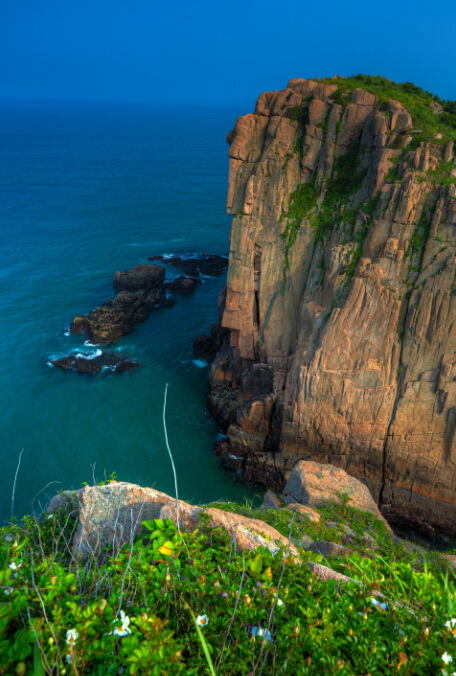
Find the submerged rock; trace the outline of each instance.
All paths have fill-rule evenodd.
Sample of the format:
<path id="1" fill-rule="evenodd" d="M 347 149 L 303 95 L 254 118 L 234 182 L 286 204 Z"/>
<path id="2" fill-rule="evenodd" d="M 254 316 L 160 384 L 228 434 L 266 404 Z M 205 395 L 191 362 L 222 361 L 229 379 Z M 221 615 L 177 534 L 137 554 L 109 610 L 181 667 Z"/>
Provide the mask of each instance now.
<path id="1" fill-rule="evenodd" d="M 81 355 L 71 355 L 54 360 L 50 362 L 53 366 L 66 370 L 77 371 L 75 372 L 94 375 L 100 373 L 103 369 L 107 368 L 116 373 L 122 373 L 140 367 L 139 363 L 126 357 L 122 357 L 111 353 L 103 353 L 94 357 L 85 357 Z"/>
<path id="2" fill-rule="evenodd" d="M 181 275 L 174 280 L 170 281 L 164 283 L 165 288 L 172 292 L 179 293 L 184 293 L 184 294 L 193 292 L 197 286 L 201 285 L 201 281 L 197 278 Z"/>
<path id="3" fill-rule="evenodd" d="M 204 254 L 200 256 L 183 256 L 175 255 L 166 258 L 166 263 L 170 264 L 176 267 L 183 269 L 186 274 L 194 277 L 198 277 L 200 273 L 204 275 L 213 276 L 217 276 L 224 273 L 227 269 L 228 265 L 228 258 L 215 254 Z M 156 259 L 156 257 L 152 257 L 148 260 Z"/>

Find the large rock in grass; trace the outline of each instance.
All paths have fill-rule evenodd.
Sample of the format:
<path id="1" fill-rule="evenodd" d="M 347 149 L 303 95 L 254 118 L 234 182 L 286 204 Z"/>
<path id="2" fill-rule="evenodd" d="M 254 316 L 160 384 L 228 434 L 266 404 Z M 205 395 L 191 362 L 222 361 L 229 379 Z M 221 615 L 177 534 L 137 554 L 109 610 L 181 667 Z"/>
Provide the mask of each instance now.
<path id="1" fill-rule="evenodd" d="M 368 512 L 386 525 L 387 529 L 391 532 L 390 527 L 378 509 L 377 505 L 366 486 L 343 470 L 335 466 L 308 461 L 299 461 L 291 472 L 284 490 L 285 498 L 291 503 L 297 502 L 309 507 L 318 509 L 327 503 L 333 501 L 343 506 L 344 501 L 343 494 L 348 496 L 347 504 L 363 511 Z"/>
<path id="2" fill-rule="evenodd" d="M 266 547 L 273 553 L 278 552 L 280 547 L 289 548 L 290 555 L 297 556 L 296 546 L 288 543 L 288 539 L 272 527 L 262 521 L 212 508 L 204 509 L 179 500 L 178 511 L 175 498 L 153 489 L 122 482 L 112 482 L 104 486 L 87 486 L 75 492 L 68 491 L 60 494 L 51 500 L 48 511 L 54 513 L 61 509 L 78 513 L 79 522 L 73 543 L 74 552 L 84 558 L 91 555 L 98 556 L 106 550 L 115 555 L 121 548 L 143 532 L 142 522 L 146 520 L 171 518 L 176 526 L 178 517 L 181 531 L 192 532 L 199 526 L 201 514 L 206 513 L 209 517 L 208 525 L 212 528 L 220 527 L 227 532 L 238 550 L 254 550 L 260 547 Z"/>

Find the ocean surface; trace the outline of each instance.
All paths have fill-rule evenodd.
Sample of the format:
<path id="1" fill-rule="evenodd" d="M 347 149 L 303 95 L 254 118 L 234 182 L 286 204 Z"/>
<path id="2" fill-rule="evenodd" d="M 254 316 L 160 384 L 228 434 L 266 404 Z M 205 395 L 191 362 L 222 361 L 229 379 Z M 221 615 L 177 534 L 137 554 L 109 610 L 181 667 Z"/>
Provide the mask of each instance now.
<path id="1" fill-rule="evenodd" d="M 227 277 L 208 278 L 191 296 L 179 296 L 176 306 L 153 311 L 145 322 L 134 326 L 130 334 L 106 347 L 137 359 L 142 367 L 130 373 L 88 376 L 49 367 L 49 360 L 75 352 L 94 353 L 98 348 L 84 344 L 84 337 L 68 335 L 67 327 L 75 314 L 84 314 L 114 296 L 113 273 L 147 261 L 148 256 L 171 253 L 200 252 L 228 254 L 230 221 L 225 212 L 228 164 L 226 137 L 240 111 L 107 106 L 57 106 L 3 106 L 0 112 L 0 312 L 2 327 L 0 349 L 0 453 L 1 467 L 0 520 L 10 519 L 15 475 L 22 450 L 14 497 L 14 516 L 41 511 L 56 492 L 103 480 L 114 472 L 118 478 L 174 494 L 173 475 L 164 440 L 162 417 L 164 389 L 168 382 L 167 431 L 177 470 L 180 498 L 195 502 L 253 499 L 261 490 L 238 483 L 236 475 L 223 470 L 212 452 L 219 430 L 206 410 L 205 399 L 209 366 L 192 356 L 192 340 L 217 320 L 217 296 Z M 180 270 L 167 267 L 167 278 L 176 277 Z"/>

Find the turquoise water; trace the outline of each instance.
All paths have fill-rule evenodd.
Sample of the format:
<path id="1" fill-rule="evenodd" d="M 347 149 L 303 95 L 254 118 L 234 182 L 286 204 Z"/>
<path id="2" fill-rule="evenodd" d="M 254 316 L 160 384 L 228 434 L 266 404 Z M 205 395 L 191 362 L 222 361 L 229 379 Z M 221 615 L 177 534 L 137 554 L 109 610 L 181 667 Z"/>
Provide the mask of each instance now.
<path id="1" fill-rule="evenodd" d="M 169 440 L 175 458 L 181 498 L 197 502 L 251 498 L 259 491 L 236 482 L 236 476 L 224 471 L 211 452 L 219 430 L 205 408 L 208 368 L 195 365 L 191 341 L 217 319 L 217 295 L 226 278 L 209 279 L 190 297 L 179 296 L 175 307 L 155 310 L 143 324 L 136 325 L 130 334 L 108 347 L 140 360 L 141 369 L 121 375 L 109 373 L 91 377 L 48 367 L 48 360 L 76 351 L 95 351 L 79 337 L 65 335 L 65 328 L 75 314 L 85 313 L 113 296 L 112 278 L 115 271 L 127 269 L 155 254 L 189 251 L 229 252 L 230 219 L 225 214 L 228 160 L 225 138 L 239 110 L 169 110 L 138 108 L 100 108 L 55 106 L 51 108 L 3 108 L 0 115 L 0 242 L 2 255 L 0 297 L 2 328 L 0 383 L 2 489 L 0 499 L 0 518 L 10 518 L 13 481 L 20 451 L 24 449 L 17 479 L 14 511 L 16 515 L 42 510 L 56 490 L 80 487 L 116 472 L 117 478 L 173 493 L 173 476 L 165 445 L 161 418 L 165 383 L 169 383 L 167 418 Z M 170 268 L 167 276 L 176 276 L 179 272 Z"/>

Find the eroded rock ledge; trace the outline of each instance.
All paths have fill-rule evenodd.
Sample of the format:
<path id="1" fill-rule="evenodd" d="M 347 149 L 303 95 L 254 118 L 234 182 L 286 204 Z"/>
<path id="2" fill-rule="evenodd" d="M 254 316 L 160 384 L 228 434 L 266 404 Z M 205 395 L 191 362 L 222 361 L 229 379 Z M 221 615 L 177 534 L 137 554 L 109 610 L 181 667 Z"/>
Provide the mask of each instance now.
<path id="1" fill-rule="evenodd" d="M 230 162 L 227 210 L 233 217 L 227 296 L 221 325 L 230 330 L 230 346 L 224 345 L 213 363 L 210 380 L 209 408 L 228 435 L 221 452 L 242 471 L 244 478 L 282 489 L 293 466 L 302 458 L 337 465 L 366 483 L 387 519 L 424 529 L 456 534 L 456 293 L 456 174 L 453 141 L 443 133 L 424 134 L 399 100 L 380 100 L 365 89 L 345 86 L 343 79 L 321 82 L 296 78 L 284 90 L 261 94 L 254 113 L 239 118 L 228 137 Z M 423 103 L 436 118 L 442 114 L 424 98 Z"/>
<path id="2" fill-rule="evenodd" d="M 266 522 L 213 507 L 202 507 L 179 501 L 160 491 L 124 482 L 113 481 L 103 486 L 87 486 L 77 491 L 66 491 L 54 497 L 49 504 L 48 511 L 52 514 L 61 510 L 76 515 L 78 523 L 72 544 L 74 552 L 83 558 L 90 556 L 102 556 L 106 548 L 114 555 L 143 532 L 142 522 L 146 520 L 170 518 L 182 531 L 191 532 L 200 526 L 201 515 L 205 514 L 208 518 L 207 525 L 211 528 L 221 528 L 228 532 L 237 549 L 253 551 L 259 547 L 266 547 L 274 554 L 278 552 L 280 547 L 287 549 L 292 556 L 298 556 L 298 551 L 294 543 Z M 293 471 L 285 491 L 284 504 L 272 505 L 273 509 L 287 509 L 298 512 L 311 522 L 320 521 L 320 515 L 311 507 L 321 507 L 340 499 L 341 492 L 345 493 L 348 504 L 357 509 L 371 514 L 374 520 L 382 521 L 391 535 L 391 530 L 379 512 L 367 488 L 341 470 L 303 462 Z M 309 549 L 315 545 L 311 539 L 296 544 Z M 332 553 L 338 555 L 337 544 L 325 543 L 333 546 Z M 333 480 L 337 475 L 339 494 L 335 489 Z M 264 509 L 272 508 L 265 499 Z"/>

